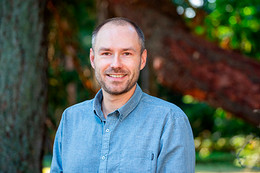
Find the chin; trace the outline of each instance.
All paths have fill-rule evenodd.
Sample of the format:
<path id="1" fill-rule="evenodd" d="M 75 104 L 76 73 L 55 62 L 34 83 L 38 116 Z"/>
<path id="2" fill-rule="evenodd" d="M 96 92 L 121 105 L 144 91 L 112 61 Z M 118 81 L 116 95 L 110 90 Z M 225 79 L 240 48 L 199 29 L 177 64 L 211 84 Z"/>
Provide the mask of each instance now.
<path id="1" fill-rule="evenodd" d="M 104 87 L 103 89 L 108 93 L 112 95 L 120 95 L 126 93 L 130 90 L 132 89 L 127 87 L 128 86 L 124 87 L 112 86 L 110 87 Z"/>
<path id="2" fill-rule="evenodd" d="M 115 82 L 114 84 L 108 85 L 101 85 L 104 87 L 101 87 L 105 90 L 104 91 L 111 95 L 120 95 L 128 92 L 135 86 L 135 82 L 133 85 L 133 83 L 121 84 L 117 83 L 117 85 Z"/>
<path id="3" fill-rule="evenodd" d="M 111 90 L 105 90 L 106 92 L 112 95 L 120 95 L 125 93 L 129 90 L 124 89 L 118 90 L 113 89 Z"/>

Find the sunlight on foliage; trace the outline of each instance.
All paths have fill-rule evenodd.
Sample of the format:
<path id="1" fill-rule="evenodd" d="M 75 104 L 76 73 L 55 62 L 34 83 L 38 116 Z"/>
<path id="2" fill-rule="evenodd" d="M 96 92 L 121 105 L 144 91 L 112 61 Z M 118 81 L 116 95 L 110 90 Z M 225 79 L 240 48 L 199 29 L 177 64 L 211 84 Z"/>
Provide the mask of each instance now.
<path id="1" fill-rule="evenodd" d="M 229 18 L 229 22 L 232 26 L 233 25 L 237 24 L 238 21 L 236 17 L 234 16 L 230 16 Z"/>
<path id="2" fill-rule="evenodd" d="M 214 40 L 218 40 L 221 47 L 225 49 L 235 49 L 240 50 L 247 55 L 251 56 L 253 58 L 260 59 L 260 41 L 259 37 L 260 29 L 260 3 L 255 0 L 242 1 L 220 0 L 216 0 L 216 7 L 210 12 L 208 16 L 206 16 L 204 25 L 208 30 L 204 32 L 210 39 Z"/>
<path id="3" fill-rule="evenodd" d="M 198 149 L 201 145 L 201 138 L 200 137 L 196 137 L 194 140 L 195 148 Z"/>
<path id="4" fill-rule="evenodd" d="M 244 14 L 246 16 L 254 15 L 256 12 L 256 11 L 255 7 L 252 6 L 248 6 L 242 9 L 242 14 Z"/>
<path id="5" fill-rule="evenodd" d="M 199 156 L 202 158 L 205 158 L 209 156 L 210 154 L 209 148 L 203 147 L 205 148 L 201 148 L 199 152 Z"/>
<path id="6" fill-rule="evenodd" d="M 222 39 L 222 40 L 226 38 L 227 37 L 232 37 L 233 36 L 233 32 L 231 28 L 226 26 L 220 26 L 217 28 L 217 32 L 218 38 Z"/>
<path id="7" fill-rule="evenodd" d="M 220 151 L 233 150 L 234 152 L 234 165 L 240 167 L 255 168 L 259 168 L 260 166 L 260 138 L 252 135 L 246 135 L 248 136 L 240 135 L 234 136 L 230 138 L 228 137 L 222 137 L 216 140 L 215 140 L 213 135 L 210 135 L 212 136 L 206 138 L 200 137 L 196 137 L 194 140 L 196 150 L 200 159 L 206 159 L 211 156 L 212 152 L 215 151 Z"/>
<path id="8" fill-rule="evenodd" d="M 194 18 L 196 16 L 196 12 L 193 10 L 194 9 L 189 7 L 185 9 L 185 16 L 188 18 Z"/>
<path id="9" fill-rule="evenodd" d="M 197 101 L 190 95 L 185 95 L 184 97 L 183 95 L 182 101 L 186 104 L 196 103 Z"/>
<path id="10" fill-rule="evenodd" d="M 223 138 L 219 138 L 215 144 L 215 147 L 219 150 L 224 147 L 227 142 L 227 139 Z"/>
<path id="11" fill-rule="evenodd" d="M 46 167 L 42 169 L 42 173 L 50 173 L 50 168 L 48 167 Z"/>
<path id="12" fill-rule="evenodd" d="M 242 147 L 245 142 L 245 138 L 242 136 L 235 136 L 231 138 L 230 143 L 233 147 L 238 148 Z"/>
<path id="13" fill-rule="evenodd" d="M 239 166 L 252 168 L 255 167 L 260 167 L 260 138 L 258 137 L 254 137 L 253 135 L 243 136 L 238 135 L 240 136 L 235 136 L 230 140 L 231 144 L 235 149 L 236 151 L 237 157 L 234 162 L 235 165 Z"/>
<path id="14" fill-rule="evenodd" d="M 204 3 L 204 1 L 202 0 L 189 0 L 189 1 L 194 8 L 202 7 Z"/>
<path id="15" fill-rule="evenodd" d="M 177 14 L 182 15 L 188 24 L 194 31 L 197 34 L 206 36 L 209 39 L 213 41 L 217 41 L 221 47 L 225 49 L 229 49 L 238 50 L 252 58 L 260 60 L 260 4 L 258 0 L 237 1 L 231 0 L 190 0 L 186 1 L 182 0 L 171 0 L 176 6 Z M 205 16 L 204 20 L 202 16 Z"/>

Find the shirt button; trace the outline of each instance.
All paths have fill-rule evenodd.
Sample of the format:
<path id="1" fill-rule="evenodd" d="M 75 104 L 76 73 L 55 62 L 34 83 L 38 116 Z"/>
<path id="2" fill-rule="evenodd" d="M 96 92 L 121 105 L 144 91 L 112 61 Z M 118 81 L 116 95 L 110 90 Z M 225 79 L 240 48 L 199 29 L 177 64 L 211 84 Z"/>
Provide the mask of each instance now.
<path id="1" fill-rule="evenodd" d="M 109 129 L 106 129 L 106 132 L 109 132 Z"/>
<path id="2" fill-rule="evenodd" d="M 102 156 L 102 160 L 105 160 L 105 156 Z"/>

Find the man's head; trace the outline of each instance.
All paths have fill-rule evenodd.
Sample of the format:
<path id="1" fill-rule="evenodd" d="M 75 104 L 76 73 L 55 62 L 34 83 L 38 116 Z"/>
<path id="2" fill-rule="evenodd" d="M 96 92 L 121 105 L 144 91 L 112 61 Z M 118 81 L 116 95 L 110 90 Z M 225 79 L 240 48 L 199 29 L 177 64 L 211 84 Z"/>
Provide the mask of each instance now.
<path id="1" fill-rule="evenodd" d="M 126 18 L 120 17 L 114 17 L 116 18 L 111 18 L 106 20 L 102 23 L 96 27 L 92 34 L 92 49 L 94 50 L 95 45 L 96 41 L 96 37 L 99 31 L 102 27 L 108 23 L 111 23 L 115 25 L 131 25 L 135 30 L 138 35 L 140 43 L 141 49 L 141 54 L 145 49 L 145 38 L 143 32 L 139 26 L 137 24 L 130 20 Z"/>
<path id="2" fill-rule="evenodd" d="M 147 52 L 144 46 L 144 37 L 142 32 L 140 28 L 135 24 L 127 19 L 121 18 L 113 18 L 106 21 L 97 27 L 93 33 L 92 43 L 92 47 L 90 51 L 90 59 L 92 67 L 95 69 L 95 73 L 97 80 L 104 92 L 113 95 L 119 95 L 127 92 L 131 90 L 135 89 L 136 83 L 138 79 L 140 71 L 144 68 L 146 61 Z"/>

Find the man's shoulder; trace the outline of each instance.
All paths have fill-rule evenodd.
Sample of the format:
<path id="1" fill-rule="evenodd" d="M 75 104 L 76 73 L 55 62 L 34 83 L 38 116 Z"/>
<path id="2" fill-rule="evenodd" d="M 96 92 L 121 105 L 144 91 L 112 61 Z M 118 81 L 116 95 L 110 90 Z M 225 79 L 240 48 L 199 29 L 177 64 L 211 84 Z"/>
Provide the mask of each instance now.
<path id="1" fill-rule="evenodd" d="M 64 112 L 77 112 L 87 110 L 93 109 L 93 99 L 89 99 L 91 100 L 86 100 L 82 102 L 75 104 L 67 108 L 66 108 Z"/>
<path id="2" fill-rule="evenodd" d="M 150 94 L 143 93 L 142 102 L 143 102 L 149 105 L 157 107 L 168 107 L 172 108 L 181 109 L 173 103 L 167 101 L 157 97 L 149 95 Z"/>
<path id="3" fill-rule="evenodd" d="M 144 106 L 149 109 L 153 109 L 162 110 L 160 111 L 165 110 L 162 112 L 171 113 L 182 115 L 186 115 L 185 114 L 178 106 L 173 103 L 167 101 L 157 97 L 149 95 L 145 93 L 143 93 L 143 96 L 141 101 Z"/>

